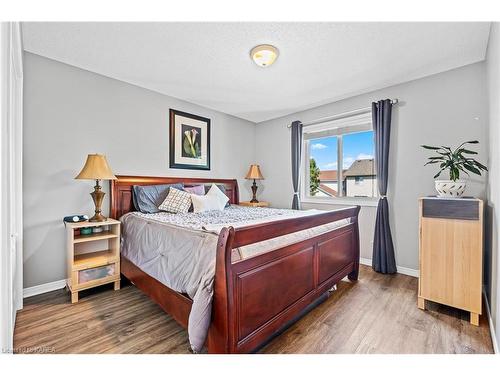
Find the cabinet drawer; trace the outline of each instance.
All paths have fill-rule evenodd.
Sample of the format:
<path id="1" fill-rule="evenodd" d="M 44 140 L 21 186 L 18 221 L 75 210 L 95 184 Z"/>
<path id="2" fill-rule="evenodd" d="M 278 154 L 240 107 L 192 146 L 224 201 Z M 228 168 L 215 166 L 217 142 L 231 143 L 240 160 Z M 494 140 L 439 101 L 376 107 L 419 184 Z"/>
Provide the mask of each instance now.
<path id="1" fill-rule="evenodd" d="M 111 276 L 115 274 L 115 264 L 107 265 L 88 269 L 82 270 L 78 272 L 78 283 L 81 284 L 91 281 L 100 279 Z"/>
<path id="2" fill-rule="evenodd" d="M 430 218 L 458 219 L 465 220 L 479 220 L 480 213 L 479 210 L 479 202 L 474 200 L 460 199 L 437 199 L 423 199 L 422 204 L 422 216 Z"/>

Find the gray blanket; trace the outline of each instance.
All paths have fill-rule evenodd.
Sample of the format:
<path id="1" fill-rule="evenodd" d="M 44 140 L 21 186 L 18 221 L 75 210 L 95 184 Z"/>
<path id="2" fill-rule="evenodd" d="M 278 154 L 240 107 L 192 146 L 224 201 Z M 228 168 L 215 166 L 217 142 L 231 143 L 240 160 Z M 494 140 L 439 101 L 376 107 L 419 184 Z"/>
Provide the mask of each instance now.
<path id="1" fill-rule="evenodd" d="M 213 294 L 213 283 L 215 274 L 216 248 L 218 236 L 218 228 L 231 225 L 235 227 L 299 216 L 305 216 L 318 213 L 316 210 L 308 211 L 231 206 L 223 211 L 212 211 L 200 213 L 174 214 L 162 213 L 152 214 L 130 213 L 122 216 L 122 242 L 121 251 L 124 256 L 146 273 L 177 292 L 186 293 L 193 301 L 188 323 L 188 334 L 191 347 L 194 352 L 200 352 L 206 339 L 211 316 L 211 306 Z M 278 241 L 266 241 L 248 246 L 247 256 L 254 256 L 278 247 L 282 244 L 300 241 L 319 232 L 304 231 L 302 235 L 284 236 Z M 332 230 L 345 222 L 318 227 L 323 231 Z"/>
<path id="2" fill-rule="evenodd" d="M 124 256 L 146 273 L 177 292 L 186 293 L 193 301 L 188 323 L 188 334 L 191 347 L 194 352 L 200 351 L 205 341 L 211 317 L 211 304 L 213 293 L 213 283 L 215 272 L 216 248 L 218 236 L 214 234 L 163 223 L 132 214 L 126 214 L 121 218 L 122 224 L 122 242 L 121 251 Z"/>

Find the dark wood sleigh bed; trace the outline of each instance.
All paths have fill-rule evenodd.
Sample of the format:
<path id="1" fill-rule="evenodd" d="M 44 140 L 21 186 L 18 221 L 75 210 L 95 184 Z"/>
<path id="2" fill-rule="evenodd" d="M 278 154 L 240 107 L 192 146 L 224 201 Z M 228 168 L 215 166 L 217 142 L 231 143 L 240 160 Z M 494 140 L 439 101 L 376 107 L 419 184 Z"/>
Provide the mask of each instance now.
<path id="1" fill-rule="evenodd" d="M 217 245 L 216 266 L 211 322 L 206 343 L 208 353 L 246 353 L 255 351 L 281 330 L 299 317 L 303 312 L 326 297 L 329 289 L 346 276 L 351 280 L 357 280 L 359 267 L 359 243 L 358 220 L 359 206 L 356 206 L 311 216 L 288 219 L 238 229 L 224 228 L 220 233 Z M 183 182 L 186 186 L 212 183 L 224 185 L 231 204 L 239 204 L 237 180 L 193 178 L 118 176 L 117 180 L 111 181 L 111 217 L 117 219 L 126 213 L 135 210 L 132 201 L 132 186 L 162 184 Z M 145 273 L 122 255 L 121 260 L 121 273 L 154 301 L 186 329 L 192 302 L 188 297 L 171 289 Z M 232 249 L 321 225 L 350 217 L 350 224 L 320 235 L 285 247 L 232 263 L 231 259 Z"/>

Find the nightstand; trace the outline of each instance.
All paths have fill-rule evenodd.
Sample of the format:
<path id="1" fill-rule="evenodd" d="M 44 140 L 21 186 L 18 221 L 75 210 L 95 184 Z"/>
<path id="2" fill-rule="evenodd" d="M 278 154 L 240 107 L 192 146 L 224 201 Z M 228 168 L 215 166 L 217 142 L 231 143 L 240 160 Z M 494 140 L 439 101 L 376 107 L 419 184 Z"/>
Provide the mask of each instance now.
<path id="1" fill-rule="evenodd" d="M 248 201 L 243 201 L 238 204 L 241 206 L 259 207 L 269 207 L 270 205 L 270 203 L 268 202 L 260 201 L 256 203 Z"/>
<path id="2" fill-rule="evenodd" d="M 105 222 L 83 222 L 73 223 L 65 222 L 67 241 L 67 286 L 71 293 L 71 303 L 78 302 L 78 293 L 83 290 L 110 283 L 114 283 L 114 290 L 120 289 L 120 221 L 108 218 Z M 80 233 L 81 229 L 89 227 L 102 227 L 103 231 L 98 233 L 84 234 Z"/>

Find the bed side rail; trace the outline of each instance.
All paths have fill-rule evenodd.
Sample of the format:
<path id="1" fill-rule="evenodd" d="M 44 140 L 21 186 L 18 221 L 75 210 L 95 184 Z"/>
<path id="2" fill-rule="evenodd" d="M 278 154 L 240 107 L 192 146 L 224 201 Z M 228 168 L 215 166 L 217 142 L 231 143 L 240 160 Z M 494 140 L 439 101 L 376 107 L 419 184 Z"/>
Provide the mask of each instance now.
<path id="1" fill-rule="evenodd" d="M 300 231 L 343 219 L 350 218 L 352 222 L 357 222 L 360 206 L 347 207 L 349 208 L 330 211 L 316 215 L 307 216 L 298 218 L 290 218 L 268 223 L 263 223 L 243 228 L 235 229 L 235 234 L 232 246 L 236 248 L 258 242 Z"/>

